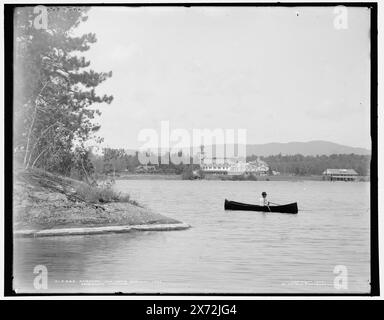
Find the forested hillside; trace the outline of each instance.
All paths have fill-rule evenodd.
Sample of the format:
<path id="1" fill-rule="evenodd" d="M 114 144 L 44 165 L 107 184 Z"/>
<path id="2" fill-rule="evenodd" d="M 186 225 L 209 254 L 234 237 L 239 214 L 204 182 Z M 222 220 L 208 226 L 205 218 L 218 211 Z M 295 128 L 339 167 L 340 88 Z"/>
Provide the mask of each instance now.
<path id="1" fill-rule="evenodd" d="M 329 156 L 324 155 L 320 156 L 304 156 L 299 154 L 295 155 L 279 155 L 260 157 L 263 160 L 267 162 L 271 170 L 279 171 L 282 174 L 309 175 L 319 175 L 328 168 L 333 168 L 337 169 L 340 168 L 353 169 L 360 175 L 365 176 L 369 174 L 370 161 L 371 157 L 366 155 L 346 154 L 333 154 Z M 249 161 L 254 160 L 258 157 L 254 155 L 246 158 Z"/>

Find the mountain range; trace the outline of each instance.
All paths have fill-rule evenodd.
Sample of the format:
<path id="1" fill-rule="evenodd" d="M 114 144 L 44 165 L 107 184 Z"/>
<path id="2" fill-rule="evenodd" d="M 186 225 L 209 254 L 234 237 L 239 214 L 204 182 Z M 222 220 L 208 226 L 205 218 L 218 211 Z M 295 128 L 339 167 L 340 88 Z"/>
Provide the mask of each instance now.
<path id="1" fill-rule="evenodd" d="M 276 155 L 280 153 L 283 155 L 290 155 L 301 154 L 305 156 L 327 155 L 336 154 L 347 154 L 370 155 L 371 151 L 365 148 L 355 147 L 339 144 L 327 141 L 315 140 L 316 141 L 300 142 L 277 143 L 255 144 L 247 144 L 246 151 L 247 156 L 255 155 L 260 156 Z M 130 149 L 126 149 L 126 154 L 135 154 L 136 150 Z M 181 149 L 187 153 L 189 153 L 189 149 L 183 148 Z"/>
<path id="2" fill-rule="evenodd" d="M 350 154 L 352 153 L 362 155 L 370 155 L 371 151 L 368 149 L 356 147 L 352 147 L 331 142 L 325 141 L 315 140 L 317 141 L 301 142 L 275 143 L 257 144 L 250 144 L 246 146 L 247 155 L 257 155 L 261 156 L 276 155 L 280 153 L 286 155 L 301 154 L 305 156 L 327 155 L 336 154 Z"/>

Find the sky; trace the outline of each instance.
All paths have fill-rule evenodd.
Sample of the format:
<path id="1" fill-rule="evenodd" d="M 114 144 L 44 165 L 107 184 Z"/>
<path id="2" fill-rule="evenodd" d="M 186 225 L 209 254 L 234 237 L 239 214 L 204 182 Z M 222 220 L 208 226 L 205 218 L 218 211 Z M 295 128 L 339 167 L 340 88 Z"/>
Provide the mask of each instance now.
<path id="1" fill-rule="evenodd" d="M 91 62 L 91 68 L 97 71 L 113 71 L 113 76 L 96 89 L 99 94 L 112 94 L 114 98 L 112 104 L 95 106 L 103 113 L 97 121 L 102 125 L 98 134 L 104 138 L 104 146 L 132 149 L 141 147 L 138 138 L 140 130 L 151 128 L 160 131 L 160 121 L 169 121 L 171 129 L 246 129 L 248 144 L 276 142 L 323 140 L 359 147 L 370 148 L 370 47 L 369 28 L 370 14 L 367 8 L 348 8 L 340 29 L 335 27 L 335 19 L 341 18 L 332 8 L 224 7 L 194 7 L 190 8 L 176 7 L 151 8 L 95 7 L 88 12 L 89 19 L 76 30 L 78 34 L 94 32 L 98 40 L 85 55 Z"/>

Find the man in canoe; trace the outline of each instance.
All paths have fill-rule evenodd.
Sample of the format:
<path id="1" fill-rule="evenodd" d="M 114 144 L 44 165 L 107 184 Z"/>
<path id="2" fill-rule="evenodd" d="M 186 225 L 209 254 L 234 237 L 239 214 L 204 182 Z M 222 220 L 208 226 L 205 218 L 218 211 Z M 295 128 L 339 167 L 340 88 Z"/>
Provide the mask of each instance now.
<path id="1" fill-rule="evenodd" d="M 267 194 L 266 192 L 262 192 L 262 198 L 260 198 L 260 205 L 263 206 L 269 206 L 269 201 L 267 199 Z"/>

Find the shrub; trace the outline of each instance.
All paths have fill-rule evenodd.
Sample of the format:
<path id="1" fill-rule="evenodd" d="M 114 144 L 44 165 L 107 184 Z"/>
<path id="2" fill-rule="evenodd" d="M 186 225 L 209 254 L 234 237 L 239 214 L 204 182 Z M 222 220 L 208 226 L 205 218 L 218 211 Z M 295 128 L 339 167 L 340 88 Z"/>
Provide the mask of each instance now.
<path id="1" fill-rule="evenodd" d="M 129 203 L 133 205 L 140 206 L 136 201 L 130 199 L 130 195 L 118 193 L 114 191 L 110 185 L 98 186 L 92 186 L 84 184 L 81 184 L 76 187 L 76 192 L 79 197 L 88 202 L 97 203 L 120 202 L 124 202 Z"/>
<path id="2" fill-rule="evenodd" d="M 231 177 L 231 180 L 234 181 L 256 181 L 258 180 L 256 176 L 252 174 L 244 174 L 242 175 L 235 175 Z"/>

